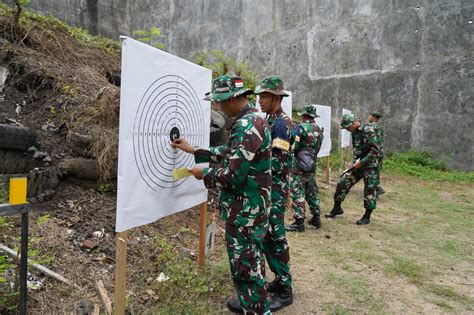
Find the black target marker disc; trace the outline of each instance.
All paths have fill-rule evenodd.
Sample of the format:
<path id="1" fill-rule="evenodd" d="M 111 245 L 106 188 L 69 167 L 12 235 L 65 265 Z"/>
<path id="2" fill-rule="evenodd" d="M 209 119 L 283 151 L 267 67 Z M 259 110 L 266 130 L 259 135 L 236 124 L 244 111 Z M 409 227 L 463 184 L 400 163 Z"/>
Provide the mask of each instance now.
<path id="1" fill-rule="evenodd" d="M 194 157 L 170 146 L 170 142 L 179 138 L 185 138 L 192 147 L 204 146 L 205 133 L 204 118 L 201 102 L 193 88 L 186 79 L 175 75 L 167 75 L 159 78 L 152 83 L 143 94 L 135 116 L 133 135 L 133 147 L 136 165 L 141 177 L 148 186 L 155 191 L 161 188 L 170 189 L 180 185 L 190 178 L 186 178 L 176 181 L 172 175 L 173 168 L 194 167 Z"/>

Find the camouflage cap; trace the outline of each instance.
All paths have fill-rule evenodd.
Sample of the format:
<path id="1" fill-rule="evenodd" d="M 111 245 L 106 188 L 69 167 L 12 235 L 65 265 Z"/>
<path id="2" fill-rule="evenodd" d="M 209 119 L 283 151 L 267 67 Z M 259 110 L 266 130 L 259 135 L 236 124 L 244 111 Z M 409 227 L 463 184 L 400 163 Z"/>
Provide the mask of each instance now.
<path id="1" fill-rule="evenodd" d="M 244 82 L 241 77 L 236 76 L 224 75 L 220 76 L 213 80 L 213 83 L 211 95 L 211 101 L 223 101 L 240 96 L 245 95 L 253 94 L 253 91 L 250 89 L 244 89 Z"/>
<path id="2" fill-rule="evenodd" d="M 280 95 L 284 97 L 289 96 L 289 94 L 284 90 L 284 86 L 283 82 L 281 78 L 276 76 L 274 77 L 267 77 L 262 80 L 257 86 L 255 90 L 255 94 L 259 94 L 265 92 L 267 92 L 276 95 Z"/>
<path id="3" fill-rule="evenodd" d="M 356 119 L 354 114 L 344 114 L 341 119 L 340 121 L 340 125 L 341 129 L 345 129 L 352 125 L 352 124 Z"/>
<path id="4" fill-rule="evenodd" d="M 313 118 L 320 117 L 317 113 L 316 107 L 312 105 L 305 105 L 302 112 L 298 112 L 298 116 L 307 115 Z"/>
<path id="5" fill-rule="evenodd" d="M 378 118 L 381 118 L 382 116 L 382 114 L 380 112 L 376 111 L 371 111 L 373 112 L 369 112 L 369 114 Z"/>

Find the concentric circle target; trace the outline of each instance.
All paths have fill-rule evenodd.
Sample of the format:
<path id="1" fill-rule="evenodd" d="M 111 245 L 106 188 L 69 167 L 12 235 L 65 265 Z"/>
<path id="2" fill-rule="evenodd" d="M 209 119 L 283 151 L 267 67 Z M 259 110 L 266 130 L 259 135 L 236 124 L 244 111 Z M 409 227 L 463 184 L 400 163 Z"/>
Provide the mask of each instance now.
<path id="1" fill-rule="evenodd" d="M 161 188 L 170 189 L 178 186 L 189 178 L 185 178 L 177 181 L 172 177 L 173 168 L 194 167 L 194 157 L 170 146 L 170 141 L 181 137 L 186 139 L 191 146 L 195 147 L 204 145 L 204 119 L 201 105 L 196 93 L 190 84 L 184 78 L 174 75 L 166 75 L 153 82 L 144 93 L 136 113 L 133 134 L 133 144 L 136 164 L 142 178 L 149 187 L 155 191 Z"/>

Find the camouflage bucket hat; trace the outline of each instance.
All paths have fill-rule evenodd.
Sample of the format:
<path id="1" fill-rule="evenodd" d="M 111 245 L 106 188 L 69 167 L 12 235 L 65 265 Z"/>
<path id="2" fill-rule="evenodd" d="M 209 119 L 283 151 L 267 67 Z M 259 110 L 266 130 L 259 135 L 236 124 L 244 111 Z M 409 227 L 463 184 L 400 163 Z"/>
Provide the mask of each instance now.
<path id="1" fill-rule="evenodd" d="M 355 120 L 355 118 L 354 114 L 344 114 L 341 119 L 340 124 L 341 129 L 345 129 L 352 125 L 352 124 Z"/>
<path id="2" fill-rule="evenodd" d="M 223 75 L 213 80 L 213 83 L 211 95 L 211 101 L 223 101 L 240 96 L 245 95 L 253 94 L 253 91 L 250 89 L 245 89 L 243 79 L 237 76 Z"/>
<path id="3" fill-rule="evenodd" d="M 377 111 L 372 111 L 374 112 L 369 112 L 369 114 L 378 118 L 381 118 L 382 117 L 381 113 Z"/>
<path id="4" fill-rule="evenodd" d="M 316 107 L 312 105 L 305 105 L 302 112 L 298 112 L 299 117 L 300 116 L 305 115 L 311 116 L 309 117 L 315 118 L 320 117 L 316 112 Z"/>
<path id="5" fill-rule="evenodd" d="M 284 85 L 282 79 L 279 77 L 267 77 L 262 80 L 255 90 L 255 94 L 259 94 L 265 92 L 271 93 L 275 95 L 280 95 L 284 97 L 289 96 L 289 95 L 284 89 Z"/>

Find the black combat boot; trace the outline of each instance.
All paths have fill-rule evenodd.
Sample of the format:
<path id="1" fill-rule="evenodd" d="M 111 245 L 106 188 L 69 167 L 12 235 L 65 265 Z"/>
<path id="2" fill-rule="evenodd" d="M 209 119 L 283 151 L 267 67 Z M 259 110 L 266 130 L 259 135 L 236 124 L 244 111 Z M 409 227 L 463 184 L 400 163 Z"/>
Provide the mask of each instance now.
<path id="1" fill-rule="evenodd" d="M 230 311 L 234 313 L 243 314 L 244 312 L 239 300 L 236 298 L 232 298 L 227 300 L 227 306 Z M 269 307 L 271 312 L 276 311 L 282 308 L 283 307 L 280 302 L 271 298 L 269 298 Z"/>
<path id="2" fill-rule="evenodd" d="M 320 214 L 318 213 L 314 215 L 313 216 L 308 222 L 312 225 L 316 227 L 317 229 L 321 228 L 321 221 Z"/>
<path id="3" fill-rule="evenodd" d="M 267 283 L 265 287 L 267 291 L 267 292 L 272 293 L 276 292 L 280 288 L 279 281 L 281 281 L 277 278 L 274 279 L 274 280 L 269 283 Z"/>
<path id="4" fill-rule="evenodd" d="M 286 228 L 287 231 L 292 232 L 301 232 L 305 231 L 304 220 L 305 219 L 296 219 L 291 225 L 287 225 Z"/>
<path id="5" fill-rule="evenodd" d="M 373 210 L 366 209 L 365 213 L 364 214 L 361 219 L 360 219 L 355 223 L 358 225 L 365 225 L 370 223 L 370 217 Z"/>
<path id="6" fill-rule="evenodd" d="M 334 218 L 338 215 L 340 215 L 344 213 L 343 209 L 341 207 L 341 201 L 335 201 L 334 204 L 333 209 L 329 212 L 331 213 L 324 215 L 328 218 Z"/>
<path id="7" fill-rule="evenodd" d="M 281 305 L 280 309 L 293 303 L 293 298 L 292 287 L 290 286 L 286 286 L 280 285 L 278 290 L 274 293 L 273 292 L 271 300 L 279 303 Z"/>
<path id="8" fill-rule="evenodd" d="M 239 300 L 236 298 L 231 298 L 227 300 L 227 306 L 230 311 L 236 313 L 243 314 L 243 309 L 241 305 Z"/>
<path id="9" fill-rule="evenodd" d="M 384 194 L 385 192 L 385 190 L 380 186 L 378 186 L 376 190 L 377 190 L 377 194 L 380 195 Z"/>

